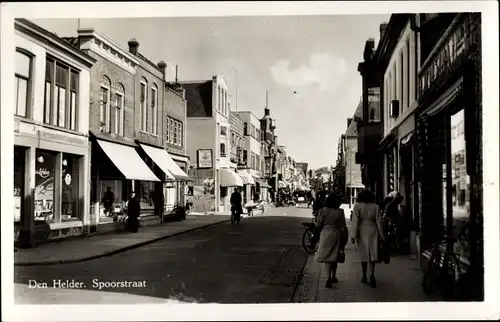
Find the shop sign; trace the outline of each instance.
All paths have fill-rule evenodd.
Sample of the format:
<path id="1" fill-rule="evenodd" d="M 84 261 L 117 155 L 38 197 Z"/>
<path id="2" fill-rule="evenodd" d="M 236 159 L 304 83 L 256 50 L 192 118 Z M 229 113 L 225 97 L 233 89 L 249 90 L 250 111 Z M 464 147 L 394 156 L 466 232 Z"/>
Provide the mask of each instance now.
<path id="1" fill-rule="evenodd" d="M 212 149 L 200 149 L 197 151 L 198 167 L 198 168 L 205 169 L 212 168 L 213 164 Z"/>
<path id="2" fill-rule="evenodd" d="M 460 14 L 451 24 L 450 29 L 444 34 L 442 39 L 431 53 L 429 57 L 422 67 L 419 77 L 420 94 L 424 94 L 434 83 L 438 79 L 449 72 L 453 67 L 454 63 L 463 55 L 467 55 L 473 46 L 477 42 L 474 28 L 473 21 L 469 14 Z"/>

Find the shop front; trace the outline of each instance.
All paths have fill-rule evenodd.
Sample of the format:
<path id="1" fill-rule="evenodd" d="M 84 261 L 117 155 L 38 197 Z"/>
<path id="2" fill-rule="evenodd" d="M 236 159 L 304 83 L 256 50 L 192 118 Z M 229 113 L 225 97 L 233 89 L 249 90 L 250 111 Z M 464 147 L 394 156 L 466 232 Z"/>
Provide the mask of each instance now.
<path id="1" fill-rule="evenodd" d="M 236 187 L 243 187 L 243 181 L 241 177 L 234 170 L 230 168 L 221 168 L 220 175 L 221 197 L 221 206 L 219 209 L 220 212 L 230 211 L 231 207 L 230 202 L 230 198 Z"/>
<path id="2" fill-rule="evenodd" d="M 177 203 L 184 205 L 184 183 L 191 180 L 189 177 L 179 165 L 165 149 L 151 146 L 140 143 L 139 145 L 144 152 L 146 156 L 150 158 L 153 162 L 152 167 L 156 167 L 160 169 L 162 173 L 156 173 L 156 175 L 162 178 L 163 185 L 157 201 L 157 205 L 164 205 L 155 211 L 155 215 L 160 215 L 161 217 L 168 216 Z"/>
<path id="3" fill-rule="evenodd" d="M 92 143 L 91 190 L 91 233 L 100 233 L 124 229 L 120 219 L 126 214 L 127 203 L 132 192 L 136 194 L 141 206 L 141 217 L 154 214 L 155 206 L 155 188 L 161 181 L 142 159 L 136 150 L 136 146 L 133 142 L 120 143 L 96 139 Z"/>
<path id="4" fill-rule="evenodd" d="M 40 137 L 36 138 L 29 135 L 20 135 L 15 137 L 14 156 L 14 211 L 15 243 L 21 247 L 30 247 L 38 243 L 46 241 L 85 234 L 88 221 L 88 203 L 87 185 L 89 153 L 87 139 L 77 135 L 56 134 L 57 132 L 40 128 L 37 132 Z M 75 145 L 64 144 L 65 139 Z"/>
<path id="5" fill-rule="evenodd" d="M 421 261 L 424 266 L 429 257 L 431 245 L 443 239 L 443 231 L 450 233 L 446 243 L 448 250 L 456 253 L 461 263 L 463 271 L 473 272 L 474 286 L 468 292 L 469 297 L 479 300 L 482 295 L 483 247 L 482 148 L 481 56 L 480 51 L 480 14 L 458 14 L 444 35 L 442 40 L 424 64 L 419 74 L 420 108 L 417 124 L 418 158 L 418 197 L 420 228 L 420 245 Z M 440 66 L 436 72 L 435 65 Z"/>
<path id="6" fill-rule="evenodd" d="M 241 169 L 243 170 L 238 170 L 238 174 L 241 178 L 243 183 L 243 191 L 242 195 L 244 204 L 246 204 L 252 201 L 253 197 L 252 191 L 254 191 L 255 181 L 255 180 L 249 171 L 245 169 Z"/>

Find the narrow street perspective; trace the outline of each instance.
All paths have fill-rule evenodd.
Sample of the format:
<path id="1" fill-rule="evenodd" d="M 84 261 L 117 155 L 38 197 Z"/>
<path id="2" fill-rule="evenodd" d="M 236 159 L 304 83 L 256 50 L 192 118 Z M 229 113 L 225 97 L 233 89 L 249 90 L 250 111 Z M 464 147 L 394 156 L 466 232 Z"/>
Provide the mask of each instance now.
<path id="1" fill-rule="evenodd" d="M 13 203 L 2 202 L 2 219 L 12 223 L 6 243 L 13 251 L 14 292 L 5 297 L 14 304 L 46 305 L 47 315 L 67 305 L 130 304 L 290 304 L 301 311 L 302 303 L 415 303 L 432 307 L 438 302 L 486 305 L 490 280 L 485 281 L 486 263 L 495 261 L 485 253 L 485 230 L 499 215 L 488 209 L 497 199 L 484 200 L 485 187 L 495 187 L 483 173 L 483 155 L 491 154 L 491 126 L 482 120 L 498 120 L 498 106 L 483 108 L 483 65 L 484 11 L 444 11 L 407 12 L 387 1 L 373 14 L 361 4 L 362 12 L 322 13 L 320 2 L 293 2 L 290 7 L 313 11 L 286 15 L 264 13 L 279 6 L 262 4 L 262 14 L 188 15 L 209 3 L 182 3 L 186 16 L 158 16 L 158 10 L 145 17 L 121 15 L 116 19 L 103 3 L 88 4 L 90 13 L 110 12 L 110 18 L 77 18 L 68 6 L 69 18 L 23 17 L 21 12 L 11 20 L 12 44 L 4 51 L 12 54 L 11 83 L 13 130 L 8 129 L 9 155 L 2 155 L 2 175 L 13 180 L 3 181 L 2 195 Z M 236 10 L 238 2 L 221 2 L 209 10 Z M 151 9 L 179 5 L 173 2 L 155 2 Z M 262 305 L 252 307 L 285 309 L 283 305 Z M 323 311 L 314 309 L 318 320 L 324 320 Z M 17 314 L 29 312 L 15 307 Z M 192 305 L 203 308 L 220 305 Z"/>

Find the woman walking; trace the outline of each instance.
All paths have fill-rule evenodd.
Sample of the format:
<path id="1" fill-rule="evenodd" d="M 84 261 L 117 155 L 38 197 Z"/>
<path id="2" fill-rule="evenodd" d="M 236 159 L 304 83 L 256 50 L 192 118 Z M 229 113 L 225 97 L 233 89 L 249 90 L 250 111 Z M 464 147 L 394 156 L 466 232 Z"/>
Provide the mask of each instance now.
<path id="1" fill-rule="evenodd" d="M 340 209 L 341 201 L 340 195 L 332 194 L 324 201 L 324 207 L 319 210 L 316 219 L 316 225 L 321 231 L 318 249 L 315 255 L 315 260 L 321 263 L 325 263 L 328 276 L 326 287 L 331 288 L 333 283 L 339 283 L 336 277 L 337 265 L 341 251 L 342 251 L 347 243 L 347 231 L 344 211 Z"/>
<path id="2" fill-rule="evenodd" d="M 130 198 L 128 202 L 128 209 L 127 213 L 128 217 L 128 227 L 130 232 L 132 233 L 136 233 L 138 232 L 139 224 L 140 210 L 141 212 L 139 200 L 138 201 L 134 192 L 130 193 Z"/>
<path id="3" fill-rule="evenodd" d="M 357 201 L 353 209 L 353 214 L 351 239 L 352 243 L 357 243 L 362 266 L 362 283 L 368 284 L 367 272 L 368 262 L 370 262 L 370 286 L 376 288 L 375 269 L 376 262 L 380 260 L 378 251 L 380 239 L 385 240 L 385 235 L 383 229 L 379 207 L 375 202 L 375 195 L 367 189 L 358 194 Z"/>

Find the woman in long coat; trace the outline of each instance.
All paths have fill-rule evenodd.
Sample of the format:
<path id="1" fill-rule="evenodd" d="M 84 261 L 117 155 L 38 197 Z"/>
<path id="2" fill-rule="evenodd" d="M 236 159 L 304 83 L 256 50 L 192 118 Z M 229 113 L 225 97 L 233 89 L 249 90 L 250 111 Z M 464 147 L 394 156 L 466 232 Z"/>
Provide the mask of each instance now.
<path id="1" fill-rule="evenodd" d="M 138 231 L 139 226 L 140 208 L 140 204 L 136 197 L 134 192 L 132 192 L 130 196 L 130 198 L 128 202 L 128 209 L 127 213 L 128 217 L 128 228 L 131 233 L 137 233 Z"/>
<path id="2" fill-rule="evenodd" d="M 367 271 L 368 262 L 370 262 L 370 286 L 376 288 L 375 269 L 376 262 L 380 260 L 378 250 L 380 239 L 384 240 L 385 236 L 382 224 L 381 215 L 379 207 L 375 202 L 375 195 L 366 189 L 358 194 L 357 201 L 353 209 L 352 230 L 351 234 L 353 243 L 357 242 L 359 255 L 361 260 L 363 277 L 361 283 L 368 284 Z"/>
<path id="3" fill-rule="evenodd" d="M 343 209 L 340 209 L 341 199 L 338 195 L 332 194 L 324 201 L 324 207 L 320 209 L 316 218 L 316 226 L 321 230 L 318 248 L 317 252 L 315 254 L 315 261 L 326 264 L 326 269 L 328 276 L 326 287 L 331 288 L 333 283 L 338 283 L 336 276 L 338 258 L 341 251 L 345 246 L 347 242 L 347 238 L 343 238 L 345 232 L 347 232 L 345 217 Z"/>

